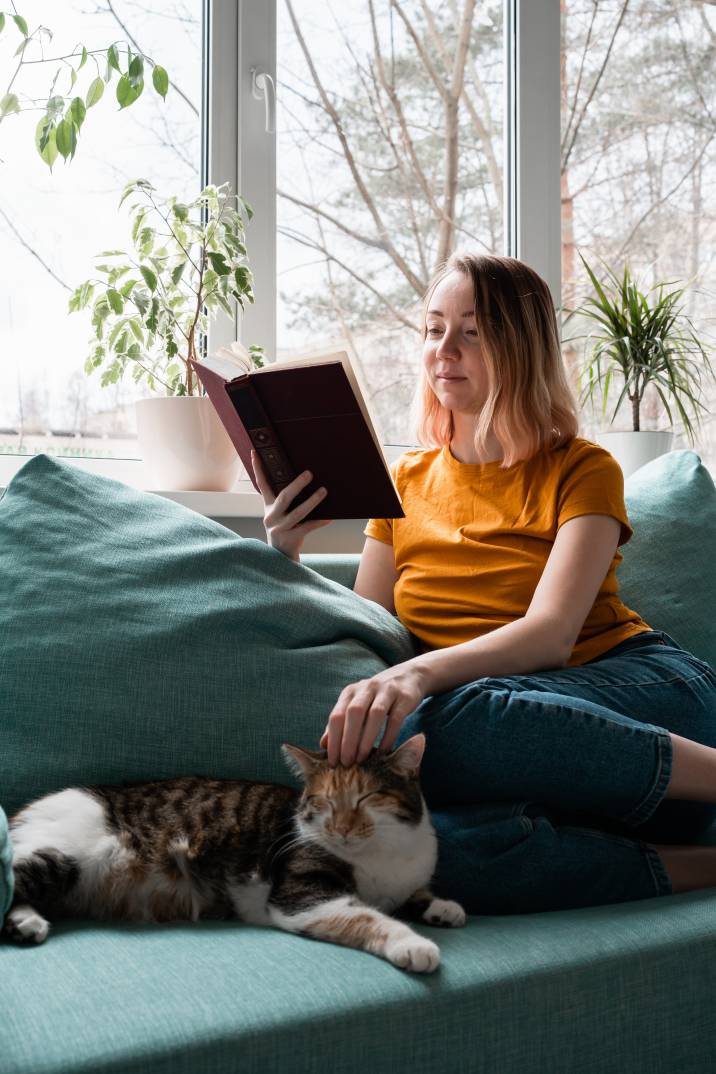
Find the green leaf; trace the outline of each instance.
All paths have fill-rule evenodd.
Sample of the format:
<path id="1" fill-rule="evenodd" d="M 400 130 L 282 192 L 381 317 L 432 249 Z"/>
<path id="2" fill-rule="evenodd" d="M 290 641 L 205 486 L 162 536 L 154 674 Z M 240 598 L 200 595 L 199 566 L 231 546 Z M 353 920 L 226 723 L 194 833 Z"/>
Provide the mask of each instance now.
<path id="1" fill-rule="evenodd" d="M 64 97 L 55 95 L 49 98 L 47 105 L 47 115 L 56 120 L 64 112 Z"/>
<path id="2" fill-rule="evenodd" d="M 171 273 L 171 278 L 174 285 L 177 286 L 179 283 L 183 273 L 186 267 L 187 263 L 186 261 L 183 261 L 173 269 Z"/>
<path id="3" fill-rule="evenodd" d="M 131 330 L 138 342 L 144 344 L 144 335 L 140 326 L 136 319 L 128 319 L 128 323 Z"/>
<path id="4" fill-rule="evenodd" d="M 42 160 L 49 166 L 51 170 L 57 156 L 57 150 L 54 125 L 52 121 L 49 117 L 45 116 L 39 122 L 37 126 L 35 139 L 37 148 Z"/>
<path id="5" fill-rule="evenodd" d="M 88 55 L 87 50 L 84 45 L 82 48 L 82 53 L 80 62 L 78 66 L 78 71 L 83 67 L 87 60 Z"/>
<path id="6" fill-rule="evenodd" d="M 149 227 L 142 227 L 137 240 L 135 240 L 140 249 L 143 254 L 147 254 L 152 251 L 155 237 L 155 230 Z"/>
<path id="7" fill-rule="evenodd" d="M 134 278 L 130 278 L 129 280 L 125 281 L 119 289 L 121 295 L 126 299 L 128 298 L 133 289 L 136 285 L 138 281 Z"/>
<path id="8" fill-rule="evenodd" d="M 220 276 L 225 276 L 231 273 L 231 267 L 226 263 L 225 256 L 220 253 L 209 251 L 207 255 L 215 272 Z"/>
<path id="9" fill-rule="evenodd" d="M 0 31 L 1 33 L 4 28 L 5 24 L 5 16 L 3 12 L 0 12 Z"/>
<path id="10" fill-rule="evenodd" d="M 20 109 L 18 97 L 14 94 L 10 93 L 4 96 L 0 102 L 0 117 L 13 113 L 19 113 Z"/>
<path id="11" fill-rule="evenodd" d="M 249 269 L 243 266 L 238 266 L 234 272 L 234 276 L 238 289 L 243 292 L 247 291 L 250 287 L 251 283 L 251 274 Z"/>
<path id="12" fill-rule="evenodd" d="M 131 61 L 128 68 L 127 76 L 132 88 L 137 88 L 143 80 L 144 61 L 142 56 L 136 55 Z"/>
<path id="13" fill-rule="evenodd" d="M 108 66 L 115 69 L 121 74 L 117 50 L 115 44 L 109 47 L 107 54 L 107 58 Z"/>
<path id="14" fill-rule="evenodd" d="M 145 265 L 140 266 L 140 271 L 150 291 L 154 292 L 157 287 L 157 278 L 154 272 Z"/>
<path id="15" fill-rule="evenodd" d="M 150 301 L 149 293 L 145 290 L 135 289 L 132 294 L 132 301 L 143 316 L 149 307 Z"/>
<path id="16" fill-rule="evenodd" d="M 86 112 L 86 108 L 84 103 L 80 97 L 74 97 L 70 106 L 70 113 L 76 127 L 79 130 L 85 118 Z"/>
<path id="17" fill-rule="evenodd" d="M 22 16 L 18 15 L 12 15 L 13 20 L 24 37 L 28 38 L 28 26 L 26 20 Z"/>
<path id="18" fill-rule="evenodd" d="M 120 314 L 122 313 L 124 306 L 124 300 L 118 291 L 114 289 L 107 290 L 107 299 L 111 308 L 115 313 Z"/>
<path id="19" fill-rule="evenodd" d="M 143 83 L 141 80 L 135 87 L 131 82 L 127 75 L 122 75 L 118 83 L 116 93 L 116 97 L 121 109 L 128 107 L 137 100 L 141 93 L 143 88 Z"/>
<path id="20" fill-rule="evenodd" d="M 165 100 L 169 85 L 169 80 L 168 75 L 165 69 L 159 65 L 155 65 L 152 74 L 152 79 L 153 85 L 157 93 Z"/>
<path id="21" fill-rule="evenodd" d="M 87 92 L 85 100 L 87 108 L 89 108 L 96 104 L 102 97 L 104 90 L 104 82 L 100 77 L 96 77 L 92 82 Z"/>
<path id="22" fill-rule="evenodd" d="M 76 148 L 76 131 L 74 125 L 65 119 L 62 119 L 58 124 L 55 132 L 57 149 L 66 161 L 68 156 L 73 156 Z"/>

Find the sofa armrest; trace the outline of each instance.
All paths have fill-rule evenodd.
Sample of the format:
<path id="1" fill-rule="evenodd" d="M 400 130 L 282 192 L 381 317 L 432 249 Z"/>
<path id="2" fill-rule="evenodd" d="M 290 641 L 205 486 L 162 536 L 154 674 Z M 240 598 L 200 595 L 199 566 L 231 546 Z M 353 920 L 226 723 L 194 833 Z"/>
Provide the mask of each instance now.
<path id="1" fill-rule="evenodd" d="M 360 557 L 359 553 L 308 553 L 300 556 L 301 563 L 327 578 L 337 582 L 352 590 L 356 579 Z"/>

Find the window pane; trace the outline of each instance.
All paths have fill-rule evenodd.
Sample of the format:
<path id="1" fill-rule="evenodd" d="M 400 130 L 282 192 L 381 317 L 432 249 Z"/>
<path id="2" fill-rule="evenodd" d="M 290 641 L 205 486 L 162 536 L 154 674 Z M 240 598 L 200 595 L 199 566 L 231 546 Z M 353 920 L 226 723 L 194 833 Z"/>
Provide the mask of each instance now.
<path id="1" fill-rule="evenodd" d="M 502 0 L 483 0 L 466 26 L 458 2 L 406 0 L 396 6 L 374 0 L 346 0 L 318 5 L 308 0 L 279 2 L 277 75 L 278 358 L 327 349 L 346 349 L 358 372 L 385 443 L 415 443 L 408 413 L 421 362 L 420 309 L 422 296 L 441 259 L 461 244 L 488 253 L 503 253 L 503 71 Z M 456 69 L 464 84 L 454 119 L 448 100 Z"/>
<path id="2" fill-rule="evenodd" d="M 665 292 L 688 285 L 682 304 L 707 352 L 713 351 L 714 300 L 713 289 L 716 229 L 716 8 L 706 3 L 683 4 L 676 0 L 635 0 L 628 6 L 621 0 L 562 0 L 562 229 L 563 301 L 568 307 L 581 303 L 592 290 L 579 253 L 604 280 L 600 257 L 621 277 L 626 263 L 645 293 L 660 282 L 670 283 Z M 631 406 L 625 398 L 612 425 L 608 424 L 624 384 L 623 377 L 615 377 L 609 391 L 607 416 L 601 420 L 601 394 L 593 412 L 587 403 L 584 414 L 587 436 L 602 428 L 616 431 L 633 429 Z M 706 414 L 693 449 L 716 472 L 716 385 L 704 375 Z M 647 386 L 640 408 L 640 426 L 647 430 L 672 428 L 656 388 Z M 674 449 L 691 447 L 671 395 L 665 392 L 674 420 Z M 573 369 L 584 362 L 584 340 L 575 341 L 566 356 Z M 565 336 L 588 331 L 584 321 L 579 328 L 569 325 Z M 702 357 L 695 356 L 699 370 L 705 369 Z M 659 294 L 653 290 L 648 298 L 653 304 Z"/>
<path id="3" fill-rule="evenodd" d="M 158 1 L 147 7 L 129 0 L 87 6 L 79 0 L 61 5 L 44 0 L 24 0 L 18 7 L 32 31 L 40 24 L 54 32 L 52 42 L 44 41 L 44 56 L 67 56 L 80 41 L 90 51 L 128 40 L 168 70 L 172 84 L 163 103 L 146 72 L 144 93 L 130 108 L 120 111 L 116 99 L 117 73 L 105 88 L 104 98 L 87 111 L 74 160 L 65 164 L 59 155 L 50 173 L 34 147 L 34 130 L 41 112 L 28 112 L 5 119 L 0 130 L 3 182 L 0 225 L 4 255 L 0 264 L 3 316 L 0 322 L 0 452 L 30 454 L 37 452 L 123 458 L 139 458 L 133 401 L 149 392 L 145 385 L 135 386 L 129 372 L 119 384 L 102 388 L 98 371 L 88 376 L 82 371 L 92 335 L 89 311 L 68 314 L 69 292 L 94 274 L 95 256 L 103 250 L 126 249 L 131 240 L 126 206 L 118 212 L 118 202 L 125 182 L 142 177 L 152 182 L 162 196 L 192 197 L 199 188 L 201 127 L 201 0 Z M 54 73 L 63 63 L 24 65 L 14 85 L 26 104 L 32 97 L 46 102 Z M 104 73 L 106 61 L 100 58 L 98 70 L 91 55 L 75 89 L 83 98 L 94 76 Z M 0 41 L 1 69 L 8 71 L 17 41 L 7 25 Z M 57 92 L 69 92 L 69 72 L 65 67 L 57 82 Z M 26 59 L 39 58 L 39 47 L 28 47 Z"/>

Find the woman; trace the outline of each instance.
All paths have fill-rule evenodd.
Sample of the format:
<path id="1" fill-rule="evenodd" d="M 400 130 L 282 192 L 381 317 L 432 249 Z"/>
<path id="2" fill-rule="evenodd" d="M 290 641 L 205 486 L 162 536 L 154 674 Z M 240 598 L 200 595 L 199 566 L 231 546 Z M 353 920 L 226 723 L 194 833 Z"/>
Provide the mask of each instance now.
<path id="1" fill-rule="evenodd" d="M 396 613 L 420 645 L 420 655 L 342 690 L 321 740 L 331 765 L 364 760 L 382 729 L 381 750 L 421 730 L 427 738 L 420 781 L 441 841 L 436 890 L 461 901 L 469 913 L 502 913 L 564 909 L 716 886 L 716 848 L 688 846 L 714 819 L 716 798 L 716 673 L 620 601 L 614 572 L 632 532 L 625 510 L 622 472 L 610 453 L 578 436 L 577 407 L 563 370 L 555 311 L 547 284 L 528 266 L 510 257 L 453 255 L 431 283 L 424 306 L 422 375 L 418 395 L 418 440 L 427 448 L 405 453 L 392 467 L 406 518 L 369 520 L 354 591 Z M 312 477 L 303 473 L 274 499 L 256 456 L 253 464 L 266 506 L 264 520 L 269 543 L 297 561 L 305 534 L 328 522 L 302 522 L 322 496 L 321 489 L 295 509 L 290 502 Z"/>

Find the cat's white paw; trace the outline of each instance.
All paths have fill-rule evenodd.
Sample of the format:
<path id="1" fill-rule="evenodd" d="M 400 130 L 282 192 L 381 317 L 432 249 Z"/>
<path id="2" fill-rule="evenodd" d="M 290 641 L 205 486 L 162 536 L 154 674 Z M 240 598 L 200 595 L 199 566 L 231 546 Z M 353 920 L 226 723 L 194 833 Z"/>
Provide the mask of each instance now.
<path id="1" fill-rule="evenodd" d="M 415 933 L 408 936 L 388 942 L 385 953 L 388 960 L 399 968 L 414 972 L 427 973 L 435 971 L 440 964 L 440 952 L 437 945 Z"/>
<path id="2" fill-rule="evenodd" d="M 40 944 L 46 939 L 50 928 L 49 922 L 28 905 L 15 906 L 7 915 L 3 927 L 9 938 L 15 942 Z"/>
<path id="3" fill-rule="evenodd" d="M 465 925 L 466 915 L 462 907 L 454 901 L 435 898 L 423 914 L 423 920 L 428 924 L 446 927 L 461 927 Z"/>

